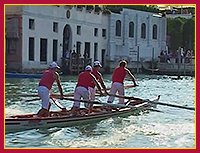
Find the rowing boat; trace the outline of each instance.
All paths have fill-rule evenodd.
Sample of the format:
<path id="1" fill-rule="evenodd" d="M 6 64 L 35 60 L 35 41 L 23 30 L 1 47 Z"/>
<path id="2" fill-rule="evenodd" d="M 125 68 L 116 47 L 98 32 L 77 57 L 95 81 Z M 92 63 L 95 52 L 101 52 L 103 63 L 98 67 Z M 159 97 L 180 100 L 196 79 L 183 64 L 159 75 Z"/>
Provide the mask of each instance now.
<path id="1" fill-rule="evenodd" d="M 141 112 L 144 111 L 149 110 L 156 106 L 153 102 L 158 102 L 160 97 L 161 96 L 159 96 L 154 99 L 150 101 L 151 100 L 130 100 L 127 105 L 110 104 L 112 108 L 112 110 L 110 111 L 102 110 L 102 108 L 103 104 L 108 105 L 107 103 L 101 103 L 100 102 L 101 106 L 94 106 L 93 111 L 89 113 L 88 114 L 87 109 L 83 108 L 81 108 L 80 114 L 76 116 L 72 116 L 70 109 L 64 112 L 65 111 L 51 111 L 49 117 L 39 117 L 35 114 L 15 115 L 6 117 L 5 122 L 5 129 L 6 133 L 9 132 L 13 132 L 26 130 L 33 129 L 47 128 L 58 127 L 63 127 L 76 126 L 91 123 L 97 122 L 111 117 L 122 116 L 122 117 L 127 116 L 132 114 L 137 115 Z"/>

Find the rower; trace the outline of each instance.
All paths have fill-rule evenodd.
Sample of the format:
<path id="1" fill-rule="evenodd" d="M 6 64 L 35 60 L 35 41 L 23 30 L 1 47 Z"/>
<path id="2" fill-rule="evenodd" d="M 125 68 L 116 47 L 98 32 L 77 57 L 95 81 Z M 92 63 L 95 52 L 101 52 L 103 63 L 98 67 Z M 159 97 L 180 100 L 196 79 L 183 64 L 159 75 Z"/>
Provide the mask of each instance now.
<path id="1" fill-rule="evenodd" d="M 93 68 L 92 67 L 92 72 L 91 72 L 95 77 L 98 82 L 99 82 L 105 93 L 105 95 L 109 95 L 108 94 L 103 78 L 101 72 L 100 74 L 100 70 L 102 66 L 100 62 L 98 61 L 94 61 Z M 89 90 L 89 99 L 92 101 L 96 100 L 95 99 L 96 89 L 96 84 L 93 80 L 93 82 L 91 82 L 88 88 Z M 90 105 L 89 103 L 89 106 L 92 111 L 93 106 L 92 102 Z"/>
<path id="2" fill-rule="evenodd" d="M 71 109 L 71 112 L 72 116 L 75 116 L 80 114 L 80 101 L 78 101 L 82 98 L 89 101 L 89 89 L 88 89 L 90 84 L 92 83 L 90 82 L 95 82 L 97 87 L 100 92 L 100 94 L 103 94 L 101 90 L 101 88 L 98 82 L 95 77 L 91 72 L 92 72 L 92 67 L 89 65 L 85 67 L 85 71 L 80 73 L 78 77 L 78 81 L 76 86 L 74 94 L 74 98 L 75 100 Z M 88 108 L 88 112 L 90 112 L 90 108 Z M 88 107 L 88 105 L 84 105 L 87 107 Z"/>
<path id="3" fill-rule="evenodd" d="M 129 75 L 133 82 L 134 86 L 134 87 L 139 85 L 136 84 L 136 80 L 134 76 L 127 67 L 127 62 L 124 60 L 123 60 L 119 62 L 119 66 L 115 68 L 115 69 L 112 76 L 112 84 L 110 92 L 110 95 L 107 101 L 108 103 L 112 103 L 113 102 L 115 97 L 114 95 L 118 92 L 118 94 L 124 96 L 124 80 L 127 74 Z M 119 104 L 124 104 L 124 98 L 119 98 Z"/>
<path id="4" fill-rule="evenodd" d="M 50 99 L 50 91 L 52 87 L 54 82 L 56 81 L 57 83 L 58 88 L 60 92 L 60 97 L 62 100 L 63 96 L 63 92 L 61 84 L 60 77 L 58 73 L 58 70 L 60 70 L 60 67 L 56 64 L 58 63 L 54 62 L 52 63 L 51 63 L 48 69 L 44 71 L 43 75 L 39 83 L 38 90 L 38 94 L 42 101 L 42 107 L 37 114 L 40 117 L 45 117 L 50 115 L 49 110 L 51 105 L 49 101 Z"/>

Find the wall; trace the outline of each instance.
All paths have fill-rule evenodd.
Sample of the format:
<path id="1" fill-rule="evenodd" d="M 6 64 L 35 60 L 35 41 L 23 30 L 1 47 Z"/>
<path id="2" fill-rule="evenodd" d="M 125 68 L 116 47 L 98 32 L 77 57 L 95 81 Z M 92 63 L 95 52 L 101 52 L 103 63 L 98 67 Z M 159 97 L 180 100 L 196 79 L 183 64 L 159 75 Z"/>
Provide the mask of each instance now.
<path id="1" fill-rule="evenodd" d="M 24 68 L 39 67 L 46 67 L 52 60 L 52 45 L 53 39 L 57 39 L 59 43 L 58 50 L 58 63 L 61 63 L 60 59 L 62 56 L 62 52 L 63 32 L 65 25 L 70 25 L 72 32 L 72 43 L 71 41 L 72 50 L 76 48 L 76 43 L 77 41 L 81 42 L 81 57 L 83 57 L 85 46 L 84 47 L 85 42 L 91 42 L 91 57 L 94 58 L 94 43 L 98 43 L 98 58 L 101 62 L 101 49 L 107 49 L 107 39 L 102 37 L 102 29 L 107 29 L 108 25 L 108 21 L 107 16 L 101 14 L 94 13 L 94 11 L 90 13 L 85 10 L 79 10 L 75 8 L 70 9 L 63 6 L 58 7 L 54 6 L 25 6 L 23 10 L 23 62 Z M 40 43 L 39 45 L 40 38 L 48 38 L 48 50 L 47 63 L 41 63 L 40 60 Z M 28 61 L 28 50 L 27 52 L 28 44 L 28 37 L 35 37 L 35 61 Z M 29 18 L 35 19 L 35 30 L 28 30 L 28 22 Z M 52 28 L 53 22 L 58 22 L 59 28 L 58 33 L 52 32 Z M 81 35 L 77 35 L 77 25 L 81 26 Z M 94 28 L 98 28 L 98 37 L 94 37 Z M 68 20 L 66 17 L 66 12 L 68 9 L 70 12 L 70 17 Z"/>
<path id="2" fill-rule="evenodd" d="M 81 42 L 81 57 L 83 57 L 85 46 L 85 42 L 90 42 L 91 46 L 90 50 L 91 52 L 90 56 L 94 61 L 94 43 L 98 43 L 98 51 L 97 56 L 101 63 L 102 59 L 101 53 L 102 49 L 105 49 L 106 59 L 106 65 L 109 66 L 114 67 L 118 61 L 123 58 L 131 62 L 138 62 L 152 59 L 152 52 L 154 49 L 154 57 L 156 58 L 160 53 L 160 51 L 166 48 L 166 18 L 161 18 L 153 16 L 153 13 L 146 12 L 133 10 L 125 9 L 119 14 L 114 13 L 110 14 L 97 13 L 93 10 L 89 12 L 89 11 L 84 8 L 83 9 L 79 9 L 75 7 L 70 8 L 65 6 L 44 6 L 40 5 L 32 6 L 26 5 L 24 6 L 16 6 L 8 9 L 7 12 L 11 11 L 11 14 L 15 12 L 21 13 L 22 17 L 22 63 L 23 69 L 30 69 L 45 68 L 52 62 L 53 48 L 53 39 L 58 40 L 58 53 L 57 55 L 58 59 L 57 63 L 61 64 L 61 59 L 63 51 L 63 31 L 66 25 L 69 25 L 72 33 L 71 46 L 70 44 L 72 50 L 76 48 L 76 43 L 77 41 Z M 40 38 L 46 38 L 48 42 L 47 51 L 48 49 L 47 62 L 45 63 L 40 62 Z M 35 37 L 35 54 L 34 61 L 28 61 L 28 43 L 29 37 Z M 116 20 L 120 20 L 122 24 L 122 33 L 121 37 L 115 37 L 115 26 Z M 134 37 L 130 38 L 128 35 L 128 27 L 130 21 L 133 21 L 135 26 Z M 147 27 L 147 36 L 145 40 L 141 38 L 141 23 L 145 23 Z M 153 41 L 152 36 L 152 28 L 153 24 L 156 24 L 158 28 L 158 39 Z M 30 30 L 28 26 L 30 17 L 35 20 L 35 30 Z M 53 32 L 53 22 L 58 22 L 58 32 Z M 77 35 L 77 26 L 81 26 L 81 35 Z M 94 37 L 94 28 L 98 28 L 98 37 Z M 102 29 L 106 29 L 106 38 L 102 37 Z M 71 13 L 69 18 L 65 17 L 68 10 Z"/>
<path id="3" fill-rule="evenodd" d="M 115 62 L 121 59 L 125 59 L 131 62 L 139 61 L 152 60 L 152 56 L 156 58 L 157 58 L 160 53 L 161 50 L 166 48 L 166 18 L 162 18 L 154 17 L 153 13 L 146 12 L 126 9 L 125 9 L 120 13 L 122 14 L 116 14 L 112 13 L 110 21 L 111 21 L 110 28 L 110 42 L 109 40 L 110 48 L 110 53 L 109 51 L 110 58 L 110 62 Z M 119 37 L 115 36 L 115 25 L 117 20 L 120 20 L 122 24 L 122 33 L 121 37 Z M 134 22 L 134 38 L 130 38 L 128 34 L 129 34 L 129 24 L 130 20 Z M 142 22 L 146 24 L 146 39 L 141 38 L 141 26 Z M 158 29 L 158 34 L 157 39 L 152 39 L 153 32 L 152 34 L 154 24 L 156 24 Z M 139 60 L 137 56 L 138 50 L 138 46 L 139 48 Z M 154 53 L 153 55 L 153 51 L 154 49 Z"/>

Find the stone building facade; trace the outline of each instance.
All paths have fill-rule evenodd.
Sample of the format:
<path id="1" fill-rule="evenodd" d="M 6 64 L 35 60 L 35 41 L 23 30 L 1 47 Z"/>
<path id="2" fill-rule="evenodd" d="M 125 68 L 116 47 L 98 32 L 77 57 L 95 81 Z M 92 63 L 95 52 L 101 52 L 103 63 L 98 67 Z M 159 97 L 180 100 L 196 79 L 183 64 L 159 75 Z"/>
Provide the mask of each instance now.
<path id="1" fill-rule="evenodd" d="M 6 71 L 16 71 L 20 72 L 41 70 L 47 67 L 53 61 L 59 62 L 65 72 L 71 72 L 75 69 L 80 72 L 86 64 L 92 64 L 94 60 L 98 60 L 103 64 L 104 68 L 113 69 L 120 59 L 125 59 L 130 63 L 129 67 L 134 69 L 142 67 L 141 62 L 148 61 L 157 58 L 161 50 L 166 49 L 166 17 L 156 16 L 152 13 L 127 9 L 123 9 L 120 13 L 114 13 L 107 11 L 96 10 L 85 7 L 70 6 L 62 5 L 61 6 L 55 5 L 51 6 L 39 5 L 32 6 L 26 5 L 19 5 L 15 6 L 7 5 L 5 8 L 6 17 L 5 25 L 6 53 Z M 74 52 L 77 56 L 71 56 Z"/>

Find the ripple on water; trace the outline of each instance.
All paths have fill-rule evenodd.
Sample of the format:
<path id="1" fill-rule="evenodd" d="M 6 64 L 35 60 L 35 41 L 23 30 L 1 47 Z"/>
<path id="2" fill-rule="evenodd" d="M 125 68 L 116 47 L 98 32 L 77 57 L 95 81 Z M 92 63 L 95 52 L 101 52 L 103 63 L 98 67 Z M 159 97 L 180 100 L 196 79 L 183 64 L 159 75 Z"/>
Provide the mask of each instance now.
<path id="1" fill-rule="evenodd" d="M 158 105 L 157 109 L 162 111 L 165 113 L 152 112 L 144 114 L 140 114 L 139 116 L 129 116 L 125 118 L 111 118 L 94 124 L 90 124 L 77 127 L 56 128 L 39 130 L 35 129 L 26 131 L 7 134 L 5 136 L 5 146 L 9 148 L 193 148 L 195 144 L 195 135 L 194 112 L 186 110 Z M 167 76 L 145 75 L 136 75 L 139 86 L 135 88 L 126 89 L 125 92 L 127 96 L 133 96 L 148 99 L 153 98 L 158 95 L 162 95 L 160 101 L 162 102 L 193 107 L 195 94 L 194 87 L 194 78 L 190 77 L 185 77 L 181 80 L 173 80 L 172 77 Z M 38 83 L 38 79 L 6 79 L 6 101 L 5 110 L 6 114 L 12 115 L 37 112 L 41 106 L 39 101 L 28 103 L 21 102 L 23 100 L 30 99 L 30 97 L 24 97 L 16 96 L 22 93 L 26 94 L 37 93 L 36 87 Z M 73 93 L 77 77 L 73 76 L 61 76 L 64 93 Z M 105 83 L 107 87 L 111 87 L 111 75 L 104 75 Z M 65 101 L 61 101 L 62 104 L 68 108 L 70 108 L 73 102 Z M 59 93 L 55 84 L 52 89 L 52 93 Z M 108 97 L 98 97 L 101 101 L 106 102 Z M 133 83 L 129 80 L 126 80 L 124 85 Z M 51 109 L 57 109 L 54 105 Z M 17 94 L 13 96 L 9 96 L 12 94 Z M 117 97 L 115 102 L 118 102 Z"/>

